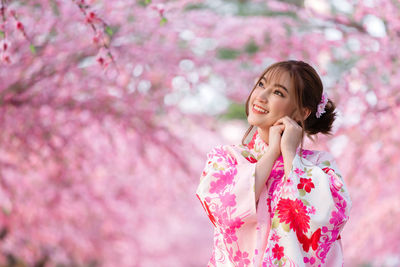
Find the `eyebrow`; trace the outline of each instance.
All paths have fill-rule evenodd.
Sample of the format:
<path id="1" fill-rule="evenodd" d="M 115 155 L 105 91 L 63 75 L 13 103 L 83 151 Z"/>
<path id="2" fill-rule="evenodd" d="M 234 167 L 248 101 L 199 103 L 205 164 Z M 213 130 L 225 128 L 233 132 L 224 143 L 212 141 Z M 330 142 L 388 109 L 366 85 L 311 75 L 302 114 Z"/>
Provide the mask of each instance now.
<path id="1" fill-rule="evenodd" d="M 275 82 L 274 86 L 279 87 L 283 89 L 289 94 L 288 89 L 284 86 L 280 84 L 276 83 Z M 267 81 L 265 77 L 260 78 L 263 79 L 267 84 Z"/>

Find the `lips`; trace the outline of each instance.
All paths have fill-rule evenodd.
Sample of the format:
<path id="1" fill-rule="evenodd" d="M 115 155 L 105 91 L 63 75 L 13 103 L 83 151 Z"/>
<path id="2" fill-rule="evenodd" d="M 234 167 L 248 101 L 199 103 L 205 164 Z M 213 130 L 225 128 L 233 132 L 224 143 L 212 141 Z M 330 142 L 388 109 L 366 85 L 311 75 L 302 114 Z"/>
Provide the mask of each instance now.
<path id="1" fill-rule="evenodd" d="M 255 104 L 254 104 L 252 108 L 252 111 L 257 114 L 267 114 L 268 112 L 267 110 Z"/>

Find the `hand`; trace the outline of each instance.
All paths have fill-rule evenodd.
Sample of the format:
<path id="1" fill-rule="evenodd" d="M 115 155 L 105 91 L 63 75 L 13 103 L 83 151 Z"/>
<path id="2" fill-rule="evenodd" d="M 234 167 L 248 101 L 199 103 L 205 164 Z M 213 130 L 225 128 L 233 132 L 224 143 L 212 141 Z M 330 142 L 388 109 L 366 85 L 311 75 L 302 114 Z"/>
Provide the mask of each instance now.
<path id="1" fill-rule="evenodd" d="M 272 126 L 269 129 L 269 136 L 268 149 L 271 154 L 276 158 L 280 155 L 281 151 L 281 142 L 282 134 L 285 128 L 285 126 L 281 124 L 276 125 Z"/>
<path id="2" fill-rule="evenodd" d="M 285 116 L 275 122 L 274 126 L 270 128 L 277 126 L 283 126 L 283 134 L 281 140 L 280 146 L 282 153 L 283 157 L 286 153 L 286 155 L 294 155 L 301 141 L 302 135 L 302 129 L 296 121 L 287 116 Z"/>

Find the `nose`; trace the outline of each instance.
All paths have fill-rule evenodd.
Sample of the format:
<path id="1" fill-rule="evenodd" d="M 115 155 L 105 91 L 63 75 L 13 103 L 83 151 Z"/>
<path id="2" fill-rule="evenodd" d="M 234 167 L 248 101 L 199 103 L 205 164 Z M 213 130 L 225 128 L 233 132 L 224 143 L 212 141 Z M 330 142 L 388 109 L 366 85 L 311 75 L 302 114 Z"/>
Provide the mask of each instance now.
<path id="1" fill-rule="evenodd" d="M 267 103 L 268 101 L 268 99 L 269 95 L 268 90 L 264 90 L 259 94 L 258 94 L 256 98 L 259 102 L 263 103 Z"/>

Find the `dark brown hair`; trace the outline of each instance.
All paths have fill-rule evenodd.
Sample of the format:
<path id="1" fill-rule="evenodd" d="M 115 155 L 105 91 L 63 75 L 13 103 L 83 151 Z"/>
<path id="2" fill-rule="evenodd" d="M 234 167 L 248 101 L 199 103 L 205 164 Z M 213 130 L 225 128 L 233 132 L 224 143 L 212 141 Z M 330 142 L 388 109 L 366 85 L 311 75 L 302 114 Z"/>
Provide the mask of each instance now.
<path id="1" fill-rule="evenodd" d="M 301 150 L 303 146 L 303 138 L 305 133 L 312 140 L 311 136 L 318 133 L 327 134 L 331 134 L 332 124 L 336 117 L 335 105 L 329 98 L 325 108 L 325 112 L 318 119 L 316 115 L 318 104 L 320 103 L 323 91 L 323 85 L 321 80 L 315 69 L 308 64 L 302 61 L 289 60 L 275 63 L 267 68 L 258 79 L 246 101 L 246 116 L 249 116 L 249 102 L 251 95 L 263 77 L 266 77 L 267 80 L 277 78 L 284 73 L 288 73 L 292 83 L 295 93 L 295 97 L 297 108 L 299 112 L 306 108 L 310 109 L 311 113 L 306 120 L 301 119 L 298 123 L 303 129 L 302 133 Z M 242 145 L 253 128 L 255 126 L 251 125 L 246 132 L 242 140 Z"/>

